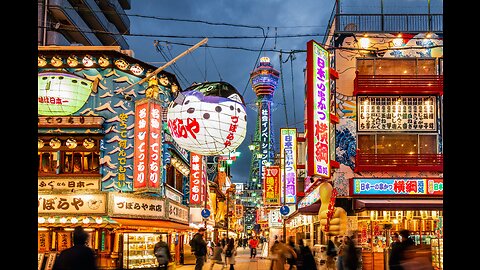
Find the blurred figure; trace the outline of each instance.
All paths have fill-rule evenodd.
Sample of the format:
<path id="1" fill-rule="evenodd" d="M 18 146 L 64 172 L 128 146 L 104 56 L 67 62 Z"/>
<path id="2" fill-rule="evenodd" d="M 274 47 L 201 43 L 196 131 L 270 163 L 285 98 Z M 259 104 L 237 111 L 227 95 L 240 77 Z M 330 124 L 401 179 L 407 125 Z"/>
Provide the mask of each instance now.
<path id="1" fill-rule="evenodd" d="M 390 270 L 402 270 L 402 266 L 401 268 L 400 264 L 401 248 L 402 250 L 399 234 L 395 232 L 392 237 L 392 242 L 390 246 L 389 267 Z"/>
<path id="2" fill-rule="evenodd" d="M 220 264 L 222 265 L 222 269 L 226 267 L 226 265 L 222 257 L 223 249 L 222 249 L 220 241 L 217 241 L 217 243 L 215 243 L 215 245 L 213 249 L 213 255 L 211 261 L 210 270 L 212 270 L 213 269 L 215 264 Z"/>
<path id="3" fill-rule="evenodd" d="M 345 236 L 343 241 L 345 246 L 344 247 L 342 252 L 343 254 L 343 269 L 346 270 L 356 270 L 359 266 L 359 254 L 357 253 L 355 241 L 352 235 L 352 237 Z"/>
<path id="4" fill-rule="evenodd" d="M 73 246 L 69 248 L 62 251 L 59 256 L 56 260 L 53 266 L 52 270 L 97 270 L 95 254 L 93 250 L 86 244 L 89 236 L 87 232 L 80 226 L 76 226 L 73 232 Z"/>
<path id="5" fill-rule="evenodd" d="M 432 270 L 434 269 L 430 260 L 431 256 L 424 255 L 419 252 L 420 251 L 415 245 L 414 241 L 410 237 L 410 230 L 403 230 L 399 233 L 402 238 L 401 241 L 401 250 L 400 265 L 402 270 Z"/>
<path id="6" fill-rule="evenodd" d="M 235 258 L 237 254 L 237 245 L 235 242 L 234 238 L 229 238 L 228 241 L 227 245 L 225 246 L 224 251 L 226 258 L 226 265 L 230 265 L 230 270 L 234 270 L 235 260 Z"/>
<path id="7" fill-rule="evenodd" d="M 287 263 L 289 266 L 289 270 L 292 270 L 296 268 L 296 258 L 295 258 L 292 256 L 288 257 L 287 258 Z M 297 254 L 297 249 L 295 243 L 293 235 L 292 237 L 291 235 L 288 239 L 287 245 L 290 246 Z M 297 255 L 298 257 L 298 254 Z"/>
<path id="8" fill-rule="evenodd" d="M 337 250 L 335 245 L 333 241 L 331 240 L 329 240 L 327 244 L 327 248 L 326 253 L 327 257 L 326 264 L 326 269 L 335 269 L 335 258 L 337 255 Z"/>
<path id="9" fill-rule="evenodd" d="M 274 258 L 272 261 L 271 268 L 273 270 L 283 270 L 285 269 L 286 261 L 287 257 L 293 257 L 294 259 L 298 258 L 296 253 L 291 246 L 287 245 L 283 240 L 272 246 Z"/>
<path id="10" fill-rule="evenodd" d="M 338 242 L 335 243 L 337 247 L 337 259 L 336 264 L 337 270 L 342 270 L 344 269 L 343 264 L 343 257 L 344 253 L 343 251 L 345 247 L 345 243 L 344 243 L 343 239 L 341 239 L 337 240 L 337 238 L 336 236 L 335 239 Z"/>
<path id="11" fill-rule="evenodd" d="M 302 238 L 299 238 L 297 242 L 298 248 L 296 264 L 297 269 L 300 270 L 304 269 L 313 270 L 317 270 L 316 263 L 312 252 L 309 246 L 305 246 Z"/>
<path id="12" fill-rule="evenodd" d="M 158 266 L 158 270 L 167 270 L 168 266 L 168 264 L 172 259 L 172 257 L 167 243 L 163 241 L 161 237 L 160 237 L 158 242 L 154 245 L 154 248 L 153 252 L 156 258 L 159 265 Z"/>

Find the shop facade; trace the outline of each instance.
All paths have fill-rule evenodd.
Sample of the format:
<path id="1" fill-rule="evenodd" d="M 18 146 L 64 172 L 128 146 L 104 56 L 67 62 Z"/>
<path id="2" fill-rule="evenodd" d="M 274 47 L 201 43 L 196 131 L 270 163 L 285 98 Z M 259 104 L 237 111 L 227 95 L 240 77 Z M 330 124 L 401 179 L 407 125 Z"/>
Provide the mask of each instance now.
<path id="1" fill-rule="evenodd" d="M 179 89 L 176 79 L 171 73 L 163 72 L 153 76 L 145 83 L 138 83 L 156 68 L 122 53 L 118 47 L 91 47 L 87 46 L 39 47 L 38 55 L 38 213 L 39 269 L 51 269 L 57 254 L 72 245 L 72 231 L 75 226 L 82 225 L 90 233 L 89 244 L 96 252 L 99 269 L 154 269 L 157 263 L 153 255 L 153 244 L 161 238 L 168 243 L 177 264 L 183 264 L 184 245 L 188 242 L 188 233 L 195 230 L 189 223 L 188 195 L 189 153 L 170 142 L 166 119 L 166 108 Z"/>
<path id="2" fill-rule="evenodd" d="M 336 161 L 341 163 L 332 180 L 338 199 L 348 202 L 348 234 L 354 236 L 362 253 L 362 269 L 388 269 L 388 257 L 391 234 L 407 228 L 419 251 L 429 257 L 436 269 L 442 269 L 443 251 L 441 246 L 443 234 L 443 38 L 442 27 L 412 31 L 399 21 L 395 22 L 396 32 L 380 31 L 375 26 L 366 24 L 371 15 L 353 14 L 344 14 L 338 8 L 335 15 L 338 20 L 329 27 L 335 38 L 326 38 L 324 43 L 330 46 L 342 48 L 332 50 L 331 64 L 341 74 L 335 82 L 336 113 L 340 119 L 336 127 Z M 340 29 L 341 20 L 355 16 L 359 25 L 366 26 L 361 31 Z M 427 14 L 408 18 L 418 22 L 427 18 Z"/>

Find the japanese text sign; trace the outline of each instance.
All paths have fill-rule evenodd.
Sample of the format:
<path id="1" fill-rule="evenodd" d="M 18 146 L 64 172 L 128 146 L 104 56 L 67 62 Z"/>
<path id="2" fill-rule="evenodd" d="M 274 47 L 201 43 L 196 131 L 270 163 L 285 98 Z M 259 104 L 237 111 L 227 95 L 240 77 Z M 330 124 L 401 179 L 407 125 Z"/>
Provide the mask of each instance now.
<path id="1" fill-rule="evenodd" d="M 369 179 L 355 178 L 353 181 L 353 195 L 439 195 L 443 195 L 443 179 L 403 179 Z"/>
<path id="2" fill-rule="evenodd" d="M 41 214 L 88 214 L 105 214 L 107 211 L 107 205 L 106 194 L 38 194 L 38 213 Z"/>
<path id="3" fill-rule="evenodd" d="M 191 152 L 190 157 L 190 166 L 191 164 L 190 171 L 190 204 L 202 204 L 205 200 L 205 185 L 204 181 L 206 180 L 205 177 L 203 160 L 203 156 L 195 153 Z"/>
<path id="4" fill-rule="evenodd" d="M 296 204 L 296 166 L 297 160 L 296 147 L 297 143 L 296 136 L 297 133 L 295 129 L 280 128 L 280 144 L 281 152 L 280 150 L 282 171 L 281 170 L 282 180 L 282 191 L 285 187 L 286 204 Z M 283 193 L 282 196 L 283 199 Z"/>
<path id="5" fill-rule="evenodd" d="M 160 186 L 161 161 L 162 149 L 161 141 L 162 137 L 161 130 L 161 126 L 162 122 L 161 117 L 162 109 L 158 101 L 151 99 L 145 99 L 136 104 L 135 111 L 135 134 L 134 143 L 135 147 L 134 152 L 134 189 L 158 189 Z"/>
<path id="6" fill-rule="evenodd" d="M 130 218 L 134 217 L 139 218 L 166 218 L 165 201 L 162 199 L 157 198 L 157 199 L 142 197 L 137 195 L 123 194 L 119 194 L 109 193 L 111 206 L 109 209 L 111 216 L 116 217 L 126 217 Z"/>
<path id="7" fill-rule="evenodd" d="M 306 127 L 307 131 L 307 158 L 308 156 L 307 167 L 308 175 L 330 178 L 330 158 L 329 154 L 330 130 L 330 96 L 329 55 L 328 51 L 311 39 L 307 44 L 307 86 L 306 103 L 307 123 Z"/>
<path id="8" fill-rule="evenodd" d="M 265 167 L 264 192 L 264 205 L 269 206 L 277 206 L 281 204 L 280 199 L 280 166 L 271 166 Z"/>

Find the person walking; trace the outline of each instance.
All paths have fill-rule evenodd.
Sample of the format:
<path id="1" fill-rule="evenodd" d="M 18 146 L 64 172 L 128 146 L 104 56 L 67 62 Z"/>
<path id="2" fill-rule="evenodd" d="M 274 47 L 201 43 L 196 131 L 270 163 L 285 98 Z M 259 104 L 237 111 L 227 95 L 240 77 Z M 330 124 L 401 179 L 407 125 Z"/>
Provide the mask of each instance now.
<path id="1" fill-rule="evenodd" d="M 388 260 L 389 268 L 391 270 L 402 270 L 402 268 L 400 265 L 401 248 L 401 244 L 399 234 L 395 232 L 392 237 L 392 243 L 390 244 L 389 261 Z"/>
<path id="2" fill-rule="evenodd" d="M 220 241 L 217 241 L 213 249 L 213 255 L 211 259 L 211 261 L 210 270 L 213 270 L 215 264 L 220 264 L 222 265 L 222 269 L 226 267 L 226 265 L 222 257 L 223 249 L 222 249 Z"/>
<path id="3" fill-rule="evenodd" d="M 204 264 L 206 260 L 207 250 L 207 244 L 203 237 L 206 230 L 204 227 L 200 227 L 193 237 L 191 241 L 190 240 L 190 245 L 192 249 L 194 252 L 195 258 L 196 256 L 195 270 L 202 270 Z"/>
<path id="4" fill-rule="evenodd" d="M 296 266 L 296 258 L 295 258 L 292 256 L 288 257 L 287 258 L 287 263 L 289 266 L 289 270 L 293 270 Z M 291 235 L 288 239 L 288 241 L 287 245 L 290 246 L 297 254 L 297 249 L 295 243 L 294 237 L 292 236 Z"/>
<path id="5" fill-rule="evenodd" d="M 309 246 L 305 246 L 302 238 L 299 238 L 297 242 L 298 248 L 298 250 L 296 262 L 296 266 L 298 270 L 306 269 L 311 270 L 317 270 L 315 259 L 311 250 Z"/>
<path id="6" fill-rule="evenodd" d="M 172 259 L 172 257 L 170 251 L 166 242 L 162 240 L 161 236 L 160 236 L 158 241 L 154 246 L 153 252 L 157 260 L 158 264 L 159 264 L 157 269 L 160 270 L 167 270 L 168 266 L 168 264 Z"/>
<path id="7" fill-rule="evenodd" d="M 344 247 L 342 252 L 343 254 L 343 269 L 346 270 L 357 270 L 359 266 L 359 256 L 356 249 L 355 242 L 352 237 L 345 236 L 343 241 L 345 246 Z"/>
<path id="8" fill-rule="evenodd" d="M 271 269 L 276 270 L 283 270 L 285 269 L 286 261 L 287 258 L 292 257 L 295 259 L 297 258 L 297 255 L 293 248 L 285 243 L 284 240 L 279 241 L 274 247 L 273 253 L 275 258 L 272 261 Z"/>
<path id="9" fill-rule="evenodd" d="M 335 258 L 337 255 L 337 250 L 335 245 L 333 241 L 331 240 L 329 240 L 327 244 L 327 248 L 326 253 L 327 257 L 326 264 L 326 269 L 335 269 Z"/>
<path id="10" fill-rule="evenodd" d="M 237 254 L 237 244 L 235 244 L 235 242 L 234 238 L 229 238 L 227 244 L 224 249 L 225 257 L 226 255 L 226 265 L 230 265 L 230 266 L 229 270 L 234 270 L 235 260 L 235 258 Z"/>
<path id="11" fill-rule="evenodd" d="M 343 268 L 344 262 L 343 263 L 344 256 L 344 252 L 343 252 L 346 245 L 345 244 L 345 236 L 344 239 L 342 239 L 338 240 L 336 244 L 337 248 L 337 257 L 336 264 L 337 270 L 344 270 L 344 266 Z"/>
<path id="12" fill-rule="evenodd" d="M 257 247 L 259 242 L 256 236 L 250 239 L 248 243 L 250 248 L 250 259 L 255 258 L 256 256 Z"/>
<path id="13" fill-rule="evenodd" d="M 73 246 L 62 251 L 56 260 L 53 266 L 52 270 L 97 270 L 95 253 L 91 248 L 86 245 L 89 236 L 87 232 L 80 226 L 74 227 L 73 236 Z"/>

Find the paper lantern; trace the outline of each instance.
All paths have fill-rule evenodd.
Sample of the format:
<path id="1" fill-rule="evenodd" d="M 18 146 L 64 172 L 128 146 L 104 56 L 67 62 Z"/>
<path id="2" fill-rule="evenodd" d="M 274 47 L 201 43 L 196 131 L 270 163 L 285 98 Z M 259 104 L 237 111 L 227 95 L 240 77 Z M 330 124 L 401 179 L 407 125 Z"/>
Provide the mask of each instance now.
<path id="1" fill-rule="evenodd" d="M 93 82 L 73 74 L 57 72 L 45 72 L 38 74 L 38 114 L 40 115 L 61 116 L 70 115 L 78 111 L 87 101 L 93 88 Z"/>
<path id="2" fill-rule="evenodd" d="M 242 143 L 245 137 L 247 124 L 246 109 L 243 98 L 233 86 L 225 82 L 208 82 L 194 85 L 179 93 L 175 100 L 170 103 L 167 114 L 168 128 L 173 138 L 178 145 L 183 148 L 201 155 L 209 156 L 230 154 Z"/>

